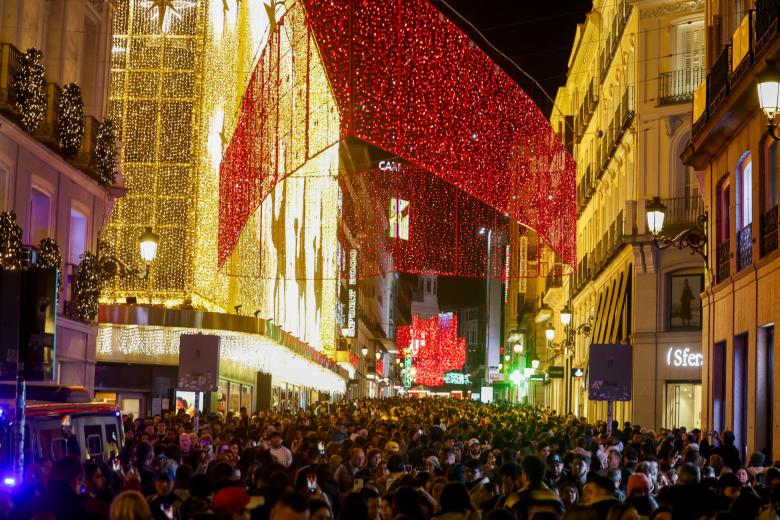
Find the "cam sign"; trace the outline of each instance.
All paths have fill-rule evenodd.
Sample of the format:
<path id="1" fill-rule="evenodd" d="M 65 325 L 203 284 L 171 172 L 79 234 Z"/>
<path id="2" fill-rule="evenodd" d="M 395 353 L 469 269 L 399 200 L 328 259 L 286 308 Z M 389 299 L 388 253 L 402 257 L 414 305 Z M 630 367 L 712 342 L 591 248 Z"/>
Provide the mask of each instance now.
<path id="1" fill-rule="evenodd" d="M 703 363 L 703 354 L 692 351 L 689 347 L 684 348 L 670 347 L 666 356 L 666 365 L 672 367 L 702 367 Z"/>

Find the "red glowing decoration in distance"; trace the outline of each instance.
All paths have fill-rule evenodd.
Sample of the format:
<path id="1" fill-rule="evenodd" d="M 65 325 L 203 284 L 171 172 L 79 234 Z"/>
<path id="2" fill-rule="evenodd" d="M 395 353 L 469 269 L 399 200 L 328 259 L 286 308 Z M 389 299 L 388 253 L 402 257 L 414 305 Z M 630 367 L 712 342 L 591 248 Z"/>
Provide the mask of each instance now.
<path id="1" fill-rule="evenodd" d="M 398 326 L 397 331 L 396 343 L 400 357 L 412 356 L 412 365 L 417 370 L 413 380 L 419 384 L 430 386 L 439 386 L 444 384 L 444 374 L 451 371 L 461 370 L 466 360 L 466 343 L 465 338 L 458 337 L 457 326 L 457 317 L 450 314 L 441 314 L 426 320 L 414 315 L 410 326 Z"/>
<path id="2" fill-rule="evenodd" d="M 532 228 L 570 265 L 576 265 L 576 170 L 574 161 L 552 130 L 550 123 L 520 87 L 454 24 L 427 0 L 381 1 L 341 0 L 302 0 L 309 33 L 302 38 L 292 37 L 308 48 L 295 59 L 307 61 L 309 53 L 319 53 L 339 108 L 341 138 L 353 137 L 374 145 L 433 175 L 508 217 Z M 221 165 L 220 198 L 219 262 L 221 266 L 233 250 L 247 220 L 276 183 L 296 166 L 287 164 L 288 171 L 278 171 L 278 151 L 279 121 L 273 119 L 279 100 L 279 51 L 273 47 L 290 16 L 301 16 L 300 2 L 291 4 L 284 19 L 280 21 L 251 78 L 242 105 L 238 126 Z M 308 147 L 299 159 L 306 160 L 333 143 L 309 143 L 309 130 L 315 116 L 307 112 L 300 137 Z M 310 67 L 301 65 L 306 77 L 293 79 L 308 100 Z M 426 266 L 416 266 L 411 272 L 433 272 Z"/>

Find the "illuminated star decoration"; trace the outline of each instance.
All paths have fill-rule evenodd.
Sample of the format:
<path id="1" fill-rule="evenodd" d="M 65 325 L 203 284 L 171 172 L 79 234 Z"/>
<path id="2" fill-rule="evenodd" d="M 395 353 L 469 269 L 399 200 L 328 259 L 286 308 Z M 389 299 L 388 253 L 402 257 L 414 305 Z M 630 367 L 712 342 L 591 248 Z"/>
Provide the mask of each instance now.
<path id="1" fill-rule="evenodd" d="M 161 33 L 166 33 L 169 31 L 172 19 L 181 20 L 180 9 L 192 7 L 196 4 L 193 0 L 143 0 L 142 5 L 157 23 L 158 29 Z"/>
<path id="2" fill-rule="evenodd" d="M 270 3 L 263 4 L 265 8 L 268 18 L 269 18 L 270 30 L 269 34 L 273 34 L 276 29 L 276 12 L 277 0 L 270 0 Z"/>

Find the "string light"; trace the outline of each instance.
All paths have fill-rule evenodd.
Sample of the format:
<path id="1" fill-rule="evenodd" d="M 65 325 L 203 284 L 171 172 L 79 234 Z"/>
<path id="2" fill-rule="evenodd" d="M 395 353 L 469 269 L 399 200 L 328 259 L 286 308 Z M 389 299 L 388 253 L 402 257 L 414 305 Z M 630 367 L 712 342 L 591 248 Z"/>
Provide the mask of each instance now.
<path id="1" fill-rule="evenodd" d="M 407 369 L 412 380 L 417 383 L 429 386 L 441 386 L 444 382 L 444 373 L 461 369 L 466 361 L 466 345 L 465 338 L 458 337 L 457 330 L 457 316 L 446 314 L 441 314 L 426 320 L 414 315 L 410 326 L 398 326 L 396 337 L 396 345 L 400 356 L 406 360 Z"/>
<path id="2" fill-rule="evenodd" d="M 401 157 L 504 214 L 537 230 L 569 265 L 575 263 L 575 171 L 574 161 L 551 130 L 550 124 L 521 88 L 459 29 L 427 1 L 353 3 L 347 0 L 305 0 L 310 30 L 308 41 L 314 41 L 312 54 L 321 53 L 328 79 L 338 102 L 340 137 L 356 137 Z M 280 123 L 275 111 L 279 89 L 287 88 L 284 82 L 268 82 L 268 70 L 276 64 L 273 51 L 260 58 L 241 106 L 240 121 L 223 162 L 220 190 L 223 207 L 220 217 L 219 262 L 223 263 L 234 248 L 243 227 L 262 200 L 273 190 L 281 175 L 294 170 L 295 164 L 280 165 L 263 159 L 273 151 L 275 135 L 266 129 Z M 282 136 L 292 127 L 292 122 L 284 121 L 277 127 Z M 296 134 L 306 143 L 305 132 Z M 288 8 L 288 15 L 300 9 Z M 306 111 L 307 119 L 316 108 Z M 306 101 L 306 90 L 300 100 Z"/>
<path id="3" fill-rule="evenodd" d="M 220 336 L 221 372 L 231 372 L 253 381 L 258 371 L 274 375 L 274 379 L 331 393 L 344 394 L 346 385 L 345 380 L 332 371 L 288 350 L 272 340 L 262 336 L 221 331 L 211 331 Z M 180 338 L 182 334 L 196 334 L 202 330 L 183 328 L 124 326 L 100 324 L 98 332 L 97 361 L 174 365 L 178 364 Z"/>

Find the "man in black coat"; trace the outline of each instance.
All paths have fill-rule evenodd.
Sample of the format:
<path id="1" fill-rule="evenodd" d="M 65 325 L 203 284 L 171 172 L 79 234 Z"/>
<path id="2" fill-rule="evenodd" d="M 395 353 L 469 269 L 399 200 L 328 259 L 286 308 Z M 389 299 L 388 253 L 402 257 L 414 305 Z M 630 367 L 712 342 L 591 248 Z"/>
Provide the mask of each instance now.
<path id="1" fill-rule="evenodd" d="M 83 481 L 83 470 L 81 460 L 74 456 L 66 456 L 56 461 L 52 468 L 44 494 L 34 502 L 19 505 L 12 514 L 13 519 L 28 519 L 44 513 L 52 514 L 57 520 L 83 520 L 87 515 L 80 493 Z"/>

